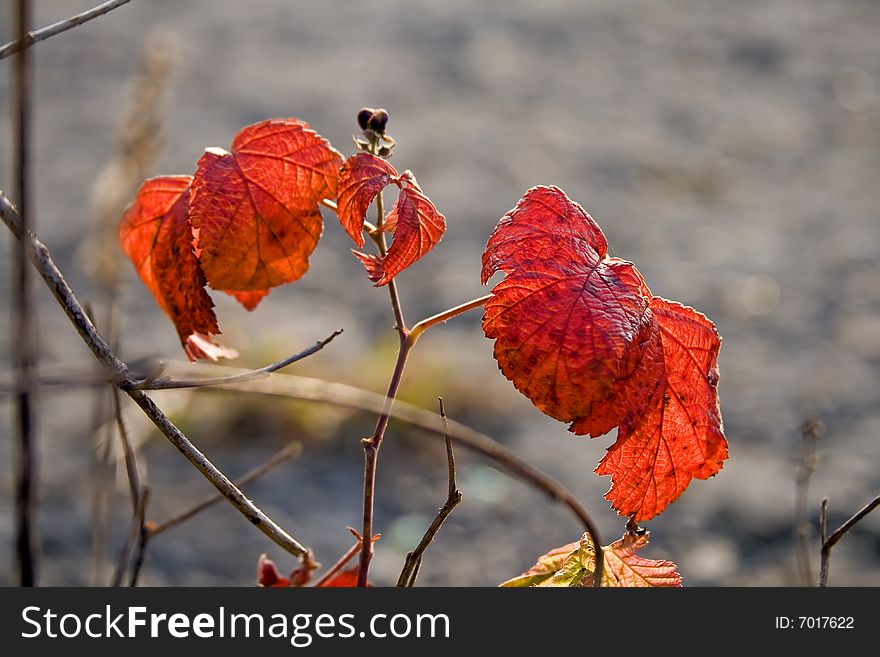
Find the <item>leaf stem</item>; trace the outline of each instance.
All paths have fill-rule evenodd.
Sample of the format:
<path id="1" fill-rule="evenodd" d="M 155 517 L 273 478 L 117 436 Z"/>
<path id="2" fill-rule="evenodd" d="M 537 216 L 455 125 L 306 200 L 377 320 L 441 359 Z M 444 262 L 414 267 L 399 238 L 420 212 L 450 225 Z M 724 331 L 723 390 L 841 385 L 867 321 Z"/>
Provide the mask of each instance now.
<path id="1" fill-rule="evenodd" d="M 463 313 L 483 306 L 494 296 L 490 294 L 472 300 L 420 321 L 410 330 L 410 339 L 414 344 L 420 335 L 435 325 L 443 323 Z"/>

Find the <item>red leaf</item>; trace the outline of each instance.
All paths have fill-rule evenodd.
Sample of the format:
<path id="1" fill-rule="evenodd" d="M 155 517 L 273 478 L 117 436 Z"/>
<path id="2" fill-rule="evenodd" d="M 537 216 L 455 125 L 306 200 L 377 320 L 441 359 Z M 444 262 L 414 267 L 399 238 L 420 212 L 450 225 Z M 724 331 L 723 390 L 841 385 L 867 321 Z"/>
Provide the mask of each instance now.
<path id="1" fill-rule="evenodd" d="M 612 476 L 612 488 L 606 496 L 621 515 L 634 515 L 637 521 L 655 516 L 680 495 L 694 477 L 707 478 L 718 471 L 727 455 L 717 395 L 717 356 L 721 341 L 710 321 L 692 309 L 653 296 L 633 264 L 608 256 L 604 235 L 588 214 L 556 187 L 532 188 L 493 231 L 483 257 L 483 282 L 500 270 L 508 276 L 492 290 L 493 298 L 486 304 L 482 327 L 487 337 L 495 339 L 494 354 L 504 375 L 543 412 L 561 421 L 571 422 L 571 432 L 599 436 L 619 426 L 618 439 L 596 470 Z"/>
<path id="2" fill-rule="evenodd" d="M 430 200 L 426 197 L 410 172 L 406 171 L 400 177 L 398 183 L 401 189 L 398 199 L 383 223 L 382 230 L 395 232 L 394 240 L 384 257 L 353 252 L 363 263 L 371 280 L 378 286 L 386 285 L 399 273 L 423 257 L 441 240 L 446 228 L 446 220 Z"/>
<path id="3" fill-rule="evenodd" d="M 637 521 L 646 520 L 658 514 L 684 491 L 693 478 L 705 479 L 719 472 L 728 454 L 727 443 L 723 435 L 717 391 L 718 375 L 717 360 L 721 341 L 713 324 L 703 315 L 691 308 L 653 296 L 651 307 L 658 326 L 663 355 L 664 373 L 656 382 L 648 409 L 633 422 L 622 422 L 617 440 L 597 467 L 597 473 L 612 476 L 612 487 L 606 497 L 621 515 L 634 515 Z"/>
<path id="4" fill-rule="evenodd" d="M 233 297 L 238 301 L 249 311 L 253 311 L 264 297 L 269 294 L 269 289 L 264 290 L 248 291 L 227 291 L 226 293 Z"/>
<path id="5" fill-rule="evenodd" d="M 188 176 L 164 176 L 147 180 L 141 186 L 133 202 L 124 213 L 119 228 L 119 238 L 123 249 L 133 263 L 138 274 L 175 326 L 182 344 L 190 360 L 201 358 L 236 357 L 237 353 L 214 343 L 211 337 L 219 332 L 212 302 L 205 289 L 205 276 L 193 250 L 193 237 L 188 218 L 189 188 L 192 179 Z"/>
<path id="6" fill-rule="evenodd" d="M 501 268 L 509 275 L 492 290 L 493 298 L 486 304 L 482 327 L 487 337 L 495 339 L 494 355 L 504 375 L 543 412 L 561 421 L 572 422 L 590 416 L 594 406 L 613 395 L 617 382 L 631 375 L 630 350 L 650 336 L 650 316 L 647 302 L 632 281 L 636 280 L 631 263 L 601 257 L 592 245 L 601 232 L 582 210 L 574 215 L 574 222 L 586 220 L 595 228 L 582 234 L 558 219 L 557 208 L 574 204 L 557 188 L 538 187 L 529 191 L 515 209 L 502 220 L 490 238 L 484 257 L 484 281 Z M 560 226 L 558 234 L 546 227 Z M 597 244 L 604 247 L 604 237 Z"/>
<path id="7" fill-rule="evenodd" d="M 359 566 L 357 565 L 342 570 L 325 582 L 321 584 L 321 587 L 357 587 Z M 372 586 L 369 582 L 367 586 Z"/>
<path id="8" fill-rule="evenodd" d="M 305 123 L 296 119 L 274 119 L 247 126 L 235 136 L 231 152 L 210 147 L 200 159 L 192 187 L 190 219 L 198 234 L 199 257 L 211 288 L 230 292 L 261 291 L 298 279 L 307 271 L 309 257 L 321 236 L 323 224 L 318 205 L 323 198 L 335 198 L 341 156 Z M 246 302 L 253 303 L 257 300 L 249 295 Z"/>
<path id="9" fill-rule="evenodd" d="M 585 210 L 556 186 L 542 187 L 538 186 L 528 191 L 518 203 L 516 207 L 499 221 L 490 237 L 482 259 L 482 281 L 485 285 L 491 276 L 498 271 L 512 272 L 521 260 L 532 261 L 545 247 L 552 251 L 553 245 L 572 240 L 592 247 L 601 258 L 607 253 L 607 241 L 600 228 Z"/>
<path id="10" fill-rule="evenodd" d="M 368 209 L 381 190 L 398 177 L 397 171 L 386 161 L 370 153 L 360 152 L 346 160 L 339 173 L 338 198 L 337 213 L 342 226 L 359 247 L 363 247 L 364 241 L 362 232 Z"/>
<path id="11" fill-rule="evenodd" d="M 628 534 L 603 549 L 605 564 L 602 580 L 602 586 L 611 587 L 682 587 L 682 580 L 675 563 L 667 560 L 656 560 L 640 557 L 636 553 L 648 544 L 649 532 L 641 535 Z"/>
<path id="12" fill-rule="evenodd" d="M 257 577 L 257 587 L 277 588 L 289 587 L 291 584 L 289 578 L 283 576 L 274 562 L 268 558 L 266 554 L 261 554 L 258 560 Z"/>

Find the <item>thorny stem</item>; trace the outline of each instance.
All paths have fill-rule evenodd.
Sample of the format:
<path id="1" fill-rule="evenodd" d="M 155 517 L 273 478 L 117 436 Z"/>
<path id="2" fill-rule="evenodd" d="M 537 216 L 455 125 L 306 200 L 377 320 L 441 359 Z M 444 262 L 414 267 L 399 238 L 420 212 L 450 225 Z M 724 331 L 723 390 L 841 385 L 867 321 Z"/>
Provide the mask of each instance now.
<path id="1" fill-rule="evenodd" d="M 19 35 L 19 38 L 0 47 L 0 61 L 14 53 L 23 51 L 38 42 L 68 30 L 103 15 L 116 8 L 131 1 L 129 0 L 111 0 L 100 5 L 64 20 L 55 23 L 46 27 Z"/>

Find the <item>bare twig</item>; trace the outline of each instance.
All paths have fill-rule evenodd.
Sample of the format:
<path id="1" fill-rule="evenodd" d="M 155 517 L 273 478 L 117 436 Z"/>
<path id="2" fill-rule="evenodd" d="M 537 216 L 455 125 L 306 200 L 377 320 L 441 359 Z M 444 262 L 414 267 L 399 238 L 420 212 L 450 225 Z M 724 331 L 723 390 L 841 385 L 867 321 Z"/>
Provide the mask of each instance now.
<path id="1" fill-rule="evenodd" d="M 21 33 L 17 39 L 0 47 L 0 59 L 3 59 L 17 52 L 21 52 L 38 42 L 73 28 L 109 12 L 116 8 L 129 2 L 131 0 L 112 0 L 64 20 L 34 31 Z"/>
<path id="2" fill-rule="evenodd" d="M 812 548 L 810 542 L 811 526 L 808 501 L 810 480 L 815 470 L 818 460 L 816 447 L 818 441 L 824 434 L 824 425 L 819 419 L 808 419 L 801 427 L 802 444 L 801 459 L 796 479 L 795 520 L 795 537 L 797 568 L 802 586 L 809 586 L 815 580 L 812 573 L 811 558 Z"/>
<path id="3" fill-rule="evenodd" d="M 276 453 L 265 462 L 257 466 L 235 480 L 234 484 L 241 489 L 269 472 L 277 466 L 289 459 L 300 454 L 303 448 L 300 442 L 292 442 Z M 151 537 L 155 536 L 183 522 L 224 499 L 221 494 L 215 493 L 199 502 L 160 523 L 149 526 L 149 533 Z"/>
<path id="4" fill-rule="evenodd" d="M 35 490 L 37 449 L 34 444 L 34 429 L 36 392 L 34 371 L 37 364 L 35 310 L 32 299 L 30 270 L 27 264 L 27 247 L 20 244 L 13 262 L 13 293 L 11 314 L 14 319 L 10 344 L 15 371 L 16 395 L 15 414 L 18 437 L 15 464 L 16 550 L 19 574 L 19 581 L 22 586 L 32 586 L 36 584 Z M 20 199 L 22 229 L 27 231 L 32 223 L 30 208 L 29 150 L 31 103 L 30 63 L 28 53 L 22 51 L 17 58 L 15 70 L 14 151 L 14 187 Z M 18 0 L 16 10 L 18 36 L 23 39 L 27 31 L 30 19 L 30 1 Z"/>
<path id="5" fill-rule="evenodd" d="M 141 379 L 132 381 L 132 388 L 149 391 L 219 386 L 261 379 L 319 351 L 339 335 L 343 333 L 343 329 L 338 329 L 329 336 L 306 349 L 282 360 L 254 370 L 242 370 L 230 375 L 192 379 L 175 379 L 170 377 L 151 375 Z M 71 369 L 60 373 L 41 376 L 35 380 L 41 388 L 62 388 L 92 386 L 102 387 L 108 383 L 108 378 L 95 373 L 93 368 Z M 15 391 L 14 383 L 0 382 L 0 398 Z M 147 370 L 159 372 L 164 368 L 161 361 L 148 362 Z"/>
<path id="6" fill-rule="evenodd" d="M 820 546 L 825 544 L 827 537 L 827 518 L 828 498 L 826 497 L 822 499 L 820 505 L 819 522 L 820 542 Z"/>
<path id="7" fill-rule="evenodd" d="M 123 450 L 123 457 L 129 485 L 133 509 L 136 510 L 139 505 L 139 493 L 141 490 L 141 483 L 140 474 L 135 452 L 132 445 L 127 427 L 122 412 L 119 389 L 115 385 L 112 389 L 112 394 L 114 413 L 120 440 Z"/>
<path id="8" fill-rule="evenodd" d="M 142 409 L 147 416 L 160 431 L 223 495 L 233 506 L 263 533 L 286 551 L 297 556 L 305 554 L 306 548 L 297 541 L 267 516 L 197 449 L 181 431 L 175 426 L 143 391 L 135 388 L 135 382 L 128 375 L 128 367 L 120 361 L 94 326 L 54 262 L 47 247 L 31 234 L 22 231 L 20 218 L 14 207 L 0 191 L 0 216 L 14 234 L 26 244 L 30 258 L 83 340 L 107 370 L 109 380 L 126 392 Z"/>
<path id="9" fill-rule="evenodd" d="M 146 511 L 150 493 L 149 488 L 145 486 L 140 488 L 137 494 L 137 506 L 134 511 L 132 517 L 132 522 L 130 531 L 119 557 L 116 570 L 110 586 L 117 587 L 121 586 L 125 573 L 129 565 L 131 553 L 143 534 L 144 530 Z"/>
<path id="10" fill-rule="evenodd" d="M 315 345 L 275 363 L 265 366 L 261 368 L 227 376 L 201 379 L 181 380 L 174 380 L 167 377 L 161 377 L 153 379 L 147 379 L 136 384 L 136 388 L 144 390 L 160 390 L 224 385 L 245 382 L 267 377 L 271 373 L 278 371 L 321 350 L 344 331 L 339 328 L 326 338 L 318 341 Z"/>
<path id="11" fill-rule="evenodd" d="M 145 515 L 141 520 L 138 533 L 137 542 L 135 549 L 129 582 L 129 587 L 136 587 L 145 558 L 147 549 L 147 545 L 151 537 L 147 524 Z M 145 486 L 144 492 L 148 492 Z M 146 503 L 144 507 L 146 513 Z"/>
<path id="12" fill-rule="evenodd" d="M 441 396 L 438 400 L 447 455 L 448 475 L 448 498 L 424 534 L 416 548 L 408 553 L 397 583 L 397 587 L 410 587 L 414 586 L 422 561 L 423 555 L 445 521 L 462 499 L 462 492 L 457 488 L 455 462 L 452 444 L 449 434 L 448 421 Z"/>
<path id="13" fill-rule="evenodd" d="M 819 587 L 826 587 L 829 573 L 831 549 L 842 539 L 844 535 L 848 532 L 860 521 L 880 505 L 880 494 L 872 500 L 849 518 L 829 536 L 822 543 L 820 553 L 820 566 Z M 827 499 L 823 501 L 823 507 L 827 507 Z"/>

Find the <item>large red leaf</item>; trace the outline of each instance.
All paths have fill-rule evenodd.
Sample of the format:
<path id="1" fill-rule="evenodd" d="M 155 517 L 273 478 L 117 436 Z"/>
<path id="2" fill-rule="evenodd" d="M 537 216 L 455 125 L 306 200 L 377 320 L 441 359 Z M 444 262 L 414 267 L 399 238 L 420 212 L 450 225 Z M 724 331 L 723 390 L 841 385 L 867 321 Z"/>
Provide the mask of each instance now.
<path id="1" fill-rule="evenodd" d="M 193 237 L 188 218 L 189 187 L 192 179 L 188 176 L 162 176 L 145 181 L 123 216 L 119 228 L 119 238 L 123 249 L 133 263 L 138 274 L 174 324 L 188 357 L 192 360 L 202 358 L 235 357 L 237 353 L 214 343 L 211 337 L 219 332 L 212 301 L 204 288 L 206 283 L 204 274 L 193 250 Z"/>
<path id="2" fill-rule="evenodd" d="M 486 304 L 482 327 L 487 337 L 496 339 L 494 353 L 503 374 L 542 411 L 563 422 L 573 422 L 590 416 L 596 405 L 612 396 L 618 381 L 631 375 L 630 352 L 650 335 L 651 325 L 647 301 L 633 282 L 641 279 L 630 263 L 602 257 L 592 245 L 601 232 L 583 211 L 574 215 L 574 221 L 590 220 L 575 227 L 559 222 L 558 206 L 574 204 L 557 188 L 538 187 L 529 191 L 521 202 L 497 225 L 484 255 L 484 281 L 500 268 L 509 274 L 493 290 L 492 299 Z M 559 226 L 559 231 L 548 230 L 547 226 Z M 592 224 L 594 231 L 582 230 Z M 604 247 L 604 237 L 598 244 Z"/>
<path id="3" fill-rule="evenodd" d="M 296 280 L 307 271 L 309 258 L 324 229 L 318 206 L 321 200 L 335 198 L 341 157 L 323 138 L 298 119 L 273 119 L 242 128 L 233 141 L 231 152 L 209 147 L 199 161 L 192 187 L 190 221 L 198 233 L 199 258 L 211 288 L 231 292 L 266 292 L 269 288 Z M 242 301 L 250 309 L 258 303 L 259 297 L 247 294 Z"/>
<path id="4" fill-rule="evenodd" d="M 705 479 L 719 472 L 728 454 L 727 444 L 722 432 L 722 424 L 717 392 L 718 375 L 717 362 L 720 340 L 713 324 L 694 309 L 653 296 L 651 306 L 659 330 L 664 365 L 663 376 L 656 381 L 648 408 L 639 418 L 621 423 L 617 441 L 608 451 L 596 470 L 600 475 L 612 475 L 612 487 L 606 497 L 622 515 L 634 515 L 636 520 L 645 520 L 658 514 L 684 491 L 693 478 Z"/>
<path id="5" fill-rule="evenodd" d="M 618 439 L 598 467 L 599 474 L 612 475 L 612 487 L 607 496 L 619 513 L 644 520 L 658 514 L 681 494 L 693 478 L 706 478 L 718 472 L 727 454 L 717 396 L 717 356 L 721 341 L 710 321 L 692 309 L 653 296 L 632 263 L 608 257 L 605 237 L 590 216 L 556 187 L 538 187 L 528 191 L 516 207 L 501 220 L 491 236 L 483 257 L 483 282 L 500 270 L 508 275 L 494 287 L 483 318 L 485 336 L 495 339 L 494 353 L 503 374 L 544 413 L 570 424 L 573 433 L 600 436 L 618 426 Z"/>
<path id="6" fill-rule="evenodd" d="M 363 227 L 368 209 L 381 190 L 398 177 L 398 173 L 389 162 L 367 152 L 360 152 L 346 160 L 339 174 L 337 214 L 343 227 L 359 248 L 364 245 Z"/>

